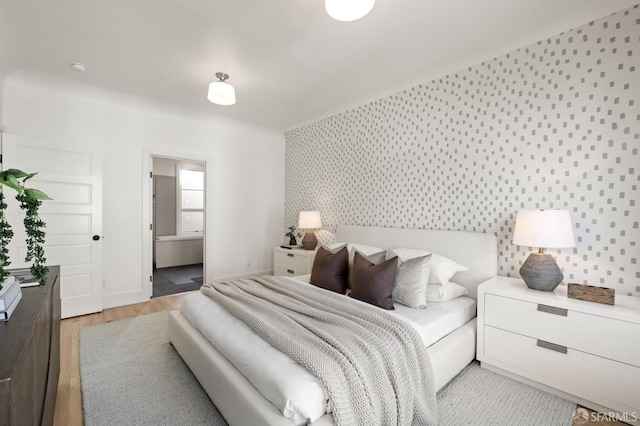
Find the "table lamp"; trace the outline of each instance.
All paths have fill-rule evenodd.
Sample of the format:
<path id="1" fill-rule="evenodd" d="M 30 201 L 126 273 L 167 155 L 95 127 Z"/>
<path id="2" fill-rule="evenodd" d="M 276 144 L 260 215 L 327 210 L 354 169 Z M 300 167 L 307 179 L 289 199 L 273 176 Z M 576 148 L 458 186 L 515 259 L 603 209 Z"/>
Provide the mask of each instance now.
<path id="1" fill-rule="evenodd" d="M 314 250 L 318 243 L 318 241 L 313 231 L 313 230 L 321 227 L 322 225 L 319 211 L 300 211 L 299 214 L 299 219 L 298 228 L 307 230 L 302 240 L 302 244 L 304 249 L 309 250 Z"/>
<path id="2" fill-rule="evenodd" d="M 531 253 L 520 269 L 520 275 L 529 288 L 542 291 L 553 291 L 564 278 L 562 272 L 552 256 L 544 252 L 544 248 L 560 248 L 575 247 L 575 242 L 572 223 L 569 211 L 563 210 L 521 210 L 517 212 L 512 243 L 520 246 L 539 247 L 538 253 Z"/>

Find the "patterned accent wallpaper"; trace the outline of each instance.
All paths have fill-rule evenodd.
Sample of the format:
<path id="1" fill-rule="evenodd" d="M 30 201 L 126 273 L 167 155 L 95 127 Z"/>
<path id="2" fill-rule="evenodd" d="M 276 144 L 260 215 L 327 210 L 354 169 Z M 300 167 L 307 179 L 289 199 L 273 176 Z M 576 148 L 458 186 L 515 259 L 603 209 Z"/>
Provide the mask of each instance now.
<path id="1" fill-rule="evenodd" d="M 319 239 L 331 243 L 337 224 L 456 230 L 496 233 L 499 241 L 499 275 L 516 276 L 521 265 L 534 248 L 515 246 L 511 242 L 516 210 L 544 208 L 570 210 L 577 242 L 576 249 L 551 249 L 568 281 L 615 288 L 618 293 L 640 295 L 639 245 L 640 110 L 640 9 L 636 6 L 511 53 L 356 108 L 286 132 L 285 225 L 296 224 L 299 210 L 320 210 L 324 230 L 318 233 Z"/>

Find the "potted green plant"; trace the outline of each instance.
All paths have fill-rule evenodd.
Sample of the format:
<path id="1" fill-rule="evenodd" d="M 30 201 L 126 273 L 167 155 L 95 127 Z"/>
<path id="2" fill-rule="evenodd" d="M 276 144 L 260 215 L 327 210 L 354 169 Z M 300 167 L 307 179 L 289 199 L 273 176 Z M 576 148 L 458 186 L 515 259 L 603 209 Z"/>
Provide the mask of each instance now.
<path id="1" fill-rule="evenodd" d="M 289 230 L 285 233 L 285 237 L 289 238 L 289 245 L 297 245 L 296 237 L 297 238 L 301 238 L 302 234 L 295 226 L 291 226 L 287 228 Z"/>
<path id="2" fill-rule="evenodd" d="M 9 273 L 5 268 L 10 265 L 8 245 L 14 234 L 6 218 L 6 210 L 7 206 L 4 191 L 5 187 L 13 189 L 17 192 L 16 198 L 20 207 L 25 213 L 24 223 L 26 234 L 27 251 L 25 261 L 32 262 L 30 269 L 33 276 L 38 280 L 40 284 L 44 285 L 48 269 L 44 264 L 46 260 L 43 247 L 45 240 L 44 228 L 46 225 L 39 216 L 38 212 L 43 200 L 51 199 L 43 192 L 34 188 L 27 188 L 24 184 L 37 173 L 30 174 L 18 169 L 10 169 L 0 172 L 0 290 L 4 281 L 8 277 Z"/>

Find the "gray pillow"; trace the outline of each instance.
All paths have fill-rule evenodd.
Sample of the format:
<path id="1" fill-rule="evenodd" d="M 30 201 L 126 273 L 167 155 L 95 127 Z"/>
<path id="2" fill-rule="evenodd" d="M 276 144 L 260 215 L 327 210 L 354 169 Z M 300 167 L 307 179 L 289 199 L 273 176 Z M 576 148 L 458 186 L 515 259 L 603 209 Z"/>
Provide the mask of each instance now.
<path id="1" fill-rule="evenodd" d="M 418 309 L 427 309 L 427 288 L 429 276 L 431 268 L 431 255 L 427 255 L 410 259 L 404 262 L 398 260 L 398 269 L 393 290 L 393 300 L 406 306 Z"/>

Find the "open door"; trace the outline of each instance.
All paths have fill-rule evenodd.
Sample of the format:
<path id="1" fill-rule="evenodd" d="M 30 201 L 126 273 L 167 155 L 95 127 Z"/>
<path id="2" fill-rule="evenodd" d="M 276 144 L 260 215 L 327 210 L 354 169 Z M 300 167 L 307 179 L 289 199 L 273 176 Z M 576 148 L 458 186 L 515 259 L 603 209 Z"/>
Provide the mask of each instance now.
<path id="1" fill-rule="evenodd" d="M 152 298 L 200 289 L 203 282 L 204 270 L 205 225 L 205 163 L 201 161 L 152 156 L 152 201 L 152 224 L 151 228 L 153 256 L 152 273 Z"/>

